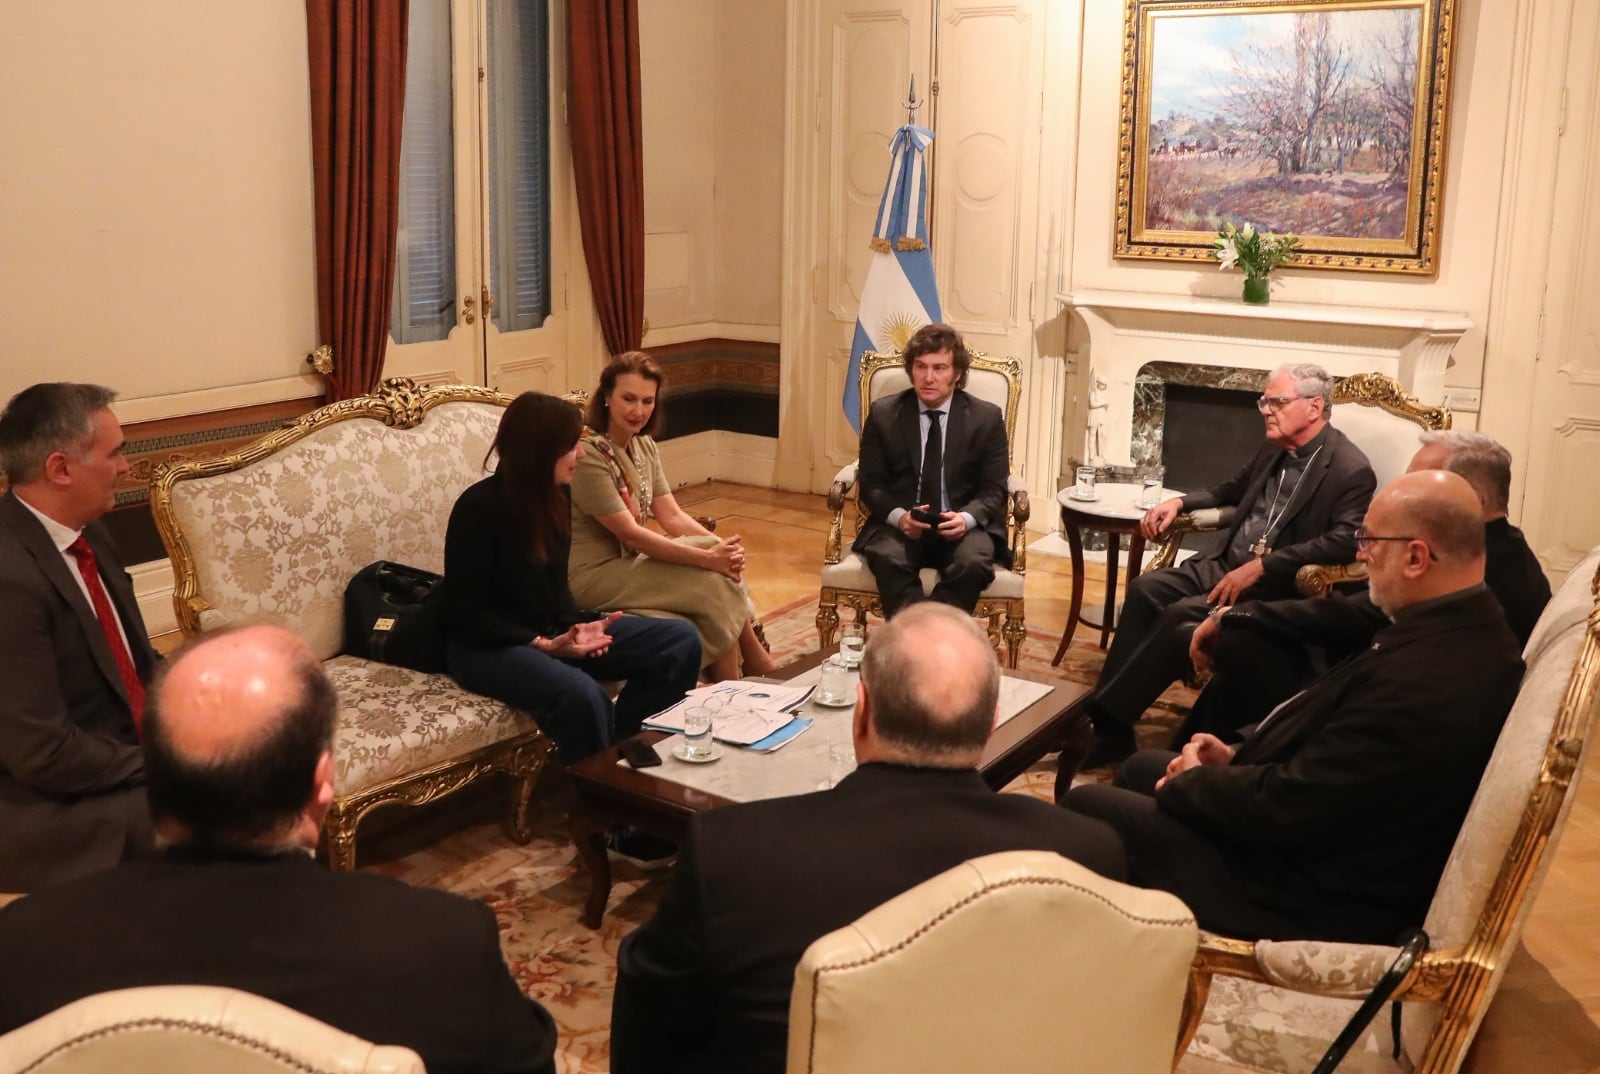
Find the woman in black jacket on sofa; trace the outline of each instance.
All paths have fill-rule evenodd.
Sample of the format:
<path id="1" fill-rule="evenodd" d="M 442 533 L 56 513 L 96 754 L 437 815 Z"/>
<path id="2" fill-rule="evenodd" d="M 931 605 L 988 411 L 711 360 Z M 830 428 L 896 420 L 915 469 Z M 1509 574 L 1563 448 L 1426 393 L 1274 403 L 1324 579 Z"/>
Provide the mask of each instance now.
<path id="1" fill-rule="evenodd" d="M 462 492 L 450 514 L 445 545 L 444 617 L 449 672 L 463 687 L 528 712 L 555 743 L 563 761 L 570 764 L 636 732 L 642 720 L 676 702 L 695 684 L 702 653 L 694 627 L 680 620 L 588 612 L 577 607 L 567 581 L 571 511 L 568 487 L 584 450 L 580 442 L 582 415 L 572 403 L 541 393 L 526 392 L 507 407 L 484 465 L 498 453 L 496 471 Z M 614 706 L 596 681 L 627 680 Z"/>

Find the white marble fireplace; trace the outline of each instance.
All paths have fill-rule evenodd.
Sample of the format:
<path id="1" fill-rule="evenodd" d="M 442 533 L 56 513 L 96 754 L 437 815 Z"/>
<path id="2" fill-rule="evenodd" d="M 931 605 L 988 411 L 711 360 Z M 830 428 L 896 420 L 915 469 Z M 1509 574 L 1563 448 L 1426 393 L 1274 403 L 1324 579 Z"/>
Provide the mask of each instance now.
<path id="1" fill-rule="evenodd" d="M 1064 457 L 1119 466 L 1152 461 L 1150 451 L 1160 449 L 1139 426 L 1138 415 L 1149 420 L 1151 379 L 1207 386 L 1260 389 L 1265 373 L 1285 363 L 1316 362 L 1337 377 L 1376 371 L 1393 376 L 1424 403 L 1442 405 L 1450 350 L 1473 323 L 1466 315 L 1452 312 L 1280 302 L 1258 307 L 1227 299 L 1114 291 L 1083 290 L 1061 296 L 1065 304 L 1081 316 L 1088 330 L 1087 358 L 1080 367 L 1088 393 L 1087 421 L 1081 442 L 1064 444 Z"/>

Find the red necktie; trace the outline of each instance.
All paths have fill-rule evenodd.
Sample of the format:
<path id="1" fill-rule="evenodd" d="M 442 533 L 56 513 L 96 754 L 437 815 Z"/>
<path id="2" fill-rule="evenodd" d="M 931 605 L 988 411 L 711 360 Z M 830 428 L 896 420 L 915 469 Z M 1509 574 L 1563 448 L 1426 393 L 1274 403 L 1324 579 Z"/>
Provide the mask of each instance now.
<path id="1" fill-rule="evenodd" d="M 141 730 L 145 691 L 99 573 L 95 553 L 81 534 L 66 550 L 74 559 L 88 590 L 95 613 L 113 655 L 126 690 L 136 732 Z"/>

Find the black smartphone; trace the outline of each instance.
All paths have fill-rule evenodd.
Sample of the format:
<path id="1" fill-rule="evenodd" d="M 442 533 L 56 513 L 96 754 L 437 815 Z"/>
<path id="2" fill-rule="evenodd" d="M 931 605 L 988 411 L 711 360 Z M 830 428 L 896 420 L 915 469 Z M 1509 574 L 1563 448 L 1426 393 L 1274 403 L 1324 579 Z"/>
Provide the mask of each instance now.
<path id="1" fill-rule="evenodd" d="M 930 509 L 912 508 L 909 513 L 917 521 L 936 528 L 943 520 L 939 513 Z"/>
<path id="2" fill-rule="evenodd" d="M 651 745 L 636 737 L 631 737 L 619 743 L 619 752 L 632 768 L 637 769 L 658 766 L 662 763 L 659 756 Z"/>

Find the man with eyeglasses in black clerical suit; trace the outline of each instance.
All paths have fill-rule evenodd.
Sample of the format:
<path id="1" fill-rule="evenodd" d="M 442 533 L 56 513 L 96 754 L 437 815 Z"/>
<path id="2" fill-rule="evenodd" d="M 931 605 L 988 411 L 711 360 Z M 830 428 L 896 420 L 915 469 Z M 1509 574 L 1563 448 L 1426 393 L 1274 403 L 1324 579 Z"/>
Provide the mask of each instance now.
<path id="1" fill-rule="evenodd" d="M 1264 418 L 1266 441 L 1253 459 L 1232 478 L 1216 487 L 1163 501 L 1148 511 L 1140 525 L 1147 540 L 1163 537 L 1180 512 L 1225 506 L 1237 508 L 1220 550 L 1162 570 L 1141 574 L 1129 583 L 1114 637 L 1089 707 L 1096 737 L 1082 767 L 1096 767 L 1120 762 L 1135 751 L 1133 725 L 1166 687 L 1190 668 L 1189 640 L 1195 626 L 1216 608 L 1228 607 L 1242 599 L 1269 600 L 1295 597 L 1296 570 L 1307 563 L 1344 563 L 1355 558 L 1354 534 L 1375 491 L 1376 478 L 1364 453 L 1329 422 L 1332 380 L 1320 366 L 1300 363 L 1275 369 L 1257 406 Z M 1057 796 L 1066 792 L 1074 771 L 1058 772 Z"/>
<path id="2" fill-rule="evenodd" d="M 1202 928 L 1243 939 L 1306 939 L 1389 944 L 1404 930 L 1421 925 L 1519 686 L 1525 667 L 1503 609 L 1485 583 L 1486 537 L 1479 498 L 1461 475 L 1436 469 L 1404 474 L 1374 496 L 1358 541 L 1358 557 L 1368 565 L 1370 598 L 1388 621 L 1366 646 L 1277 707 L 1233 746 L 1210 734 L 1198 734 L 1178 752 L 1143 750 L 1121 767 L 1114 786 L 1095 784 L 1071 788 L 1062 802 L 1070 810 L 1108 822 L 1124 836 L 1133 883 L 1175 893 L 1191 908 Z"/>

